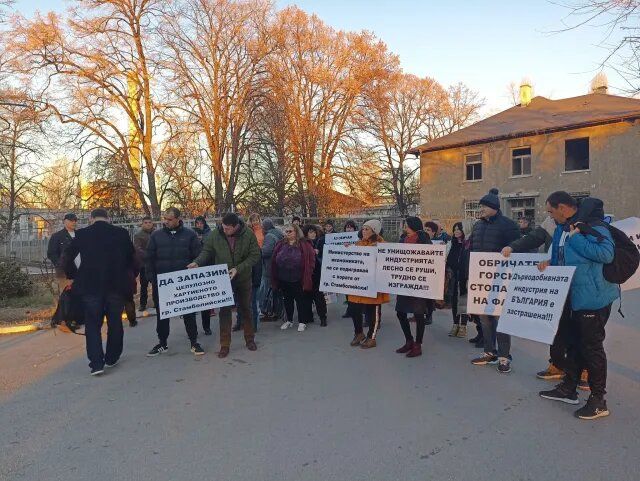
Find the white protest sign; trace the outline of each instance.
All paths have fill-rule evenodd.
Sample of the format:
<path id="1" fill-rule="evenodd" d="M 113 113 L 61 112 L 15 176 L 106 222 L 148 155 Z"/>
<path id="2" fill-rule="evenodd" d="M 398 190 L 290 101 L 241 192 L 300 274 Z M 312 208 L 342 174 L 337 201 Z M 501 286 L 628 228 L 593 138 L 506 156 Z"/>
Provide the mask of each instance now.
<path id="1" fill-rule="evenodd" d="M 375 277 L 376 273 L 376 247 L 332 245 L 325 245 L 323 251 L 320 291 L 324 292 L 348 294 L 376 298 L 377 294 Z"/>
<path id="2" fill-rule="evenodd" d="M 537 267 L 517 267 L 513 271 L 505 301 L 497 328 L 499 332 L 551 345 L 555 336 L 575 269 L 575 266 L 554 266 L 546 268 L 544 272 L 538 271 Z"/>
<path id="3" fill-rule="evenodd" d="M 500 316 L 510 280 L 514 267 L 535 266 L 540 262 L 548 258 L 547 254 L 513 254 L 508 258 L 503 257 L 500 253 L 491 253 L 471 252 L 470 257 L 467 308 L 468 314 Z"/>
<path id="4" fill-rule="evenodd" d="M 623 231 L 636 246 L 640 251 L 640 218 L 632 217 L 612 223 L 611 225 Z M 633 276 L 620 286 L 624 292 L 625 291 L 640 288 L 640 269 L 638 269 Z"/>
<path id="5" fill-rule="evenodd" d="M 201 311 L 213 308 L 235 305 L 227 264 L 216 265 L 178 271 L 158 275 L 159 312 L 162 319 Z"/>
<path id="6" fill-rule="evenodd" d="M 386 293 L 432 299 L 444 299 L 444 282 L 446 267 L 446 245 L 407 244 L 403 243 L 385 243 L 379 245 L 377 249 L 377 262 L 376 277 L 377 291 Z"/>
<path id="7" fill-rule="evenodd" d="M 359 240 L 358 236 L 358 232 L 355 231 L 353 232 L 331 233 L 325 234 L 325 244 L 355 244 Z"/>

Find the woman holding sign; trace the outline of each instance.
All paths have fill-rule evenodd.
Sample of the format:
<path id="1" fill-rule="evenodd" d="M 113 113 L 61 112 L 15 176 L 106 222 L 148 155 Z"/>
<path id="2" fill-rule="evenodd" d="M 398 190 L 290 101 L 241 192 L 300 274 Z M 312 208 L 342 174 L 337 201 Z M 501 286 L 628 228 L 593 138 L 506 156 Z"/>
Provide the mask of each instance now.
<path id="1" fill-rule="evenodd" d="M 296 224 L 290 224 L 284 228 L 285 238 L 278 243 L 273 251 L 271 269 L 271 281 L 273 289 L 280 289 L 283 295 L 286 318 L 280 329 L 285 330 L 293 326 L 294 303 L 298 313 L 298 332 L 304 332 L 312 314 L 311 307 L 311 294 L 313 290 L 313 273 L 315 266 L 315 254 L 312 244 L 305 239 L 301 230 Z"/>
<path id="2" fill-rule="evenodd" d="M 406 354 L 406 357 L 415 357 L 423 355 L 421 348 L 426 322 L 426 318 L 431 314 L 434 309 L 434 301 L 430 299 L 399 295 L 398 294 L 396 302 L 396 310 L 400 325 L 405 336 L 406 341 L 403 346 L 396 350 L 396 353 L 402 354 Z M 432 244 L 431 240 L 427 234 L 422 228 L 422 221 L 417 217 L 407 217 L 405 221 L 404 232 L 400 239 L 400 243 L 415 244 Z M 408 317 L 410 313 L 414 314 L 416 322 L 416 335 L 415 340 L 411 333 L 411 329 Z"/>
<path id="3" fill-rule="evenodd" d="M 390 294 L 382 293 L 377 293 L 377 297 L 373 298 L 360 296 L 348 295 L 349 308 L 353 321 L 355 334 L 353 339 L 350 344 L 354 347 L 359 346 L 364 349 L 376 347 L 376 336 L 380 325 L 381 309 L 381 305 L 390 301 Z M 373 219 L 364 223 L 362 229 L 362 239 L 355 244 L 358 246 L 375 246 L 385 240 L 379 235 L 383 225 L 379 220 Z M 366 338 L 363 331 L 363 317 L 368 321 L 369 328 Z"/>

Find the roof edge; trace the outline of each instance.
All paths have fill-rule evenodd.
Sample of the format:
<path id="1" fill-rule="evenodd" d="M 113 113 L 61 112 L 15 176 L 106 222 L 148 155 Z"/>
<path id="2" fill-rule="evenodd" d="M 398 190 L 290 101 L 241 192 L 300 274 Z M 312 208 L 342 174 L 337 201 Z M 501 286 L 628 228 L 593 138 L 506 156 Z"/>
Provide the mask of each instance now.
<path id="1" fill-rule="evenodd" d="M 617 117 L 588 122 L 583 122 L 564 126 L 518 132 L 515 133 L 462 142 L 431 148 L 421 148 L 421 146 L 408 150 L 407 153 L 413 155 L 420 155 L 423 153 L 432 152 L 482 144 L 511 139 L 525 137 L 543 135 L 550 133 L 572 130 L 588 127 L 633 121 L 640 119 L 640 113 L 636 113 L 627 116 Z M 424 147 L 430 144 L 423 144 Z"/>

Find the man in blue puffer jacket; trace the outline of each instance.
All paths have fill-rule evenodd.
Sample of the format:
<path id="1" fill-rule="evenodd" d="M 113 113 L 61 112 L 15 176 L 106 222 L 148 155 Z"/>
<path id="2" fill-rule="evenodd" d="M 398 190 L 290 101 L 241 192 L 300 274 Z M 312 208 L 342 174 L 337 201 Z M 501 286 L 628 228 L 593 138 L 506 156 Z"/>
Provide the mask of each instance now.
<path id="1" fill-rule="evenodd" d="M 581 419 L 594 419 L 610 415 L 604 397 L 606 390 L 607 362 L 603 344 L 605 337 L 605 326 L 610 315 L 612 303 L 619 297 L 619 288 L 605 279 L 603 273 L 603 265 L 613 262 L 615 246 L 610 231 L 588 212 L 578 212 L 577 202 L 566 192 L 560 191 L 552 193 L 547 200 L 547 210 L 558 225 L 553 236 L 551 260 L 543 263 L 539 266 L 542 271 L 549 265 L 576 267 L 569 294 L 570 317 L 566 331 L 567 355 L 565 377 L 562 383 L 552 390 L 539 392 L 542 397 L 571 404 L 579 404 L 576 390 L 583 367 L 588 371 L 591 394 L 585 406 L 574 413 Z M 601 237 L 580 232 L 589 230 L 585 219 Z"/>

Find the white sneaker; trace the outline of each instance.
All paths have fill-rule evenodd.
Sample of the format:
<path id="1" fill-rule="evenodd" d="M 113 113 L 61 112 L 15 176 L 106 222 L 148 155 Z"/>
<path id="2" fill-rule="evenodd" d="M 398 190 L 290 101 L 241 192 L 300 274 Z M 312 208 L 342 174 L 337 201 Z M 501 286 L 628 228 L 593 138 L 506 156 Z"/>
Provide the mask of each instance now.
<path id="1" fill-rule="evenodd" d="M 290 321 L 286 321 L 281 325 L 280 329 L 282 330 L 286 330 L 294 325 L 292 324 L 294 323 L 288 322 Z"/>
<path id="2" fill-rule="evenodd" d="M 306 324 L 304 323 L 299 323 L 298 326 L 298 332 L 302 332 L 306 330 Z"/>

